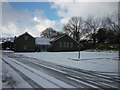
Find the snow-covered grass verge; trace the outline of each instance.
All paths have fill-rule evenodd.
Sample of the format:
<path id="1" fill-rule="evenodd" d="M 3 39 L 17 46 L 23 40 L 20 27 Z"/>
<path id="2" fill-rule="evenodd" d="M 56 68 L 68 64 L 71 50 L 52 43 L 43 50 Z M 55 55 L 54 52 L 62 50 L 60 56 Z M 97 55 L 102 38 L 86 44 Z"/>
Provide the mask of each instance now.
<path id="1" fill-rule="evenodd" d="M 73 59 L 77 59 L 78 55 L 78 52 L 43 52 L 27 53 L 15 53 L 17 54 L 26 55 L 24 56 L 35 58 L 39 60 L 43 60 L 55 63 L 62 65 L 69 66 L 81 69 L 89 70 L 93 71 L 106 72 L 118 73 L 118 63 L 120 63 L 118 60 L 118 52 L 112 51 L 114 52 L 109 51 L 111 52 L 93 52 L 81 51 L 80 54 L 81 52 L 80 60 L 77 60 L 77 61 Z"/>
<path id="2" fill-rule="evenodd" d="M 17 72 L 16 72 L 8 65 L 4 62 L 2 64 L 2 88 L 31 88 L 31 87 L 27 82 L 23 80 L 21 76 L 19 76 Z"/>

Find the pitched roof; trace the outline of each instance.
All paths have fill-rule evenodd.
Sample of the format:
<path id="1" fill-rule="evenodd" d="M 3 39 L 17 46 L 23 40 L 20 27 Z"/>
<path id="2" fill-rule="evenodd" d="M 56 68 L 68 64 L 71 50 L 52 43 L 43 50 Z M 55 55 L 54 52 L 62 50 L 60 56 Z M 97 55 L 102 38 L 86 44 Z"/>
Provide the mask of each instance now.
<path id="1" fill-rule="evenodd" d="M 84 46 L 77 41 L 68 35 L 66 34 L 62 34 L 57 36 L 56 36 L 52 38 L 51 39 L 52 42 L 56 41 L 60 39 L 66 35 L 71 38 L 71 39 L 77 43 L 81 46 Z"/>
<path id="2" fill-rule="evenodd" d="M 51 37 L 51 41 L 55 41 L 59 38 L 65 35 L 66 34 L 61 34 Z"/>
<path id="3" fill-rule="evenodd" d="M 34 37 L 27 32 L 26 32 L 22 34 L 17 37 L 18 38 L 24 35 L 28 35 L 32 37 L 33 39 Z"/>

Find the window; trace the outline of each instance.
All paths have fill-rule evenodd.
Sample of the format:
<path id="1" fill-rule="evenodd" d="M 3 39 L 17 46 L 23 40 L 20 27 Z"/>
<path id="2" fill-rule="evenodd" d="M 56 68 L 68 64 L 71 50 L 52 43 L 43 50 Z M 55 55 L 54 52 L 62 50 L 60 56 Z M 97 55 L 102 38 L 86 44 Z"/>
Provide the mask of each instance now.
<path id="1" fill-rule="evenodd" d="M 72 49 L 73 47 L 73 43 L 69 43 L 72 45 L 70 45 Z"/>
<path id="2" fill-rule="evenodd" d="M 59 47 L 62 47 L 62 42 L 59 42 Z"/>
<path id="3" fill-rule="evenodd" d="M 28 36 L 25 36 L 25 40 L 28 40 Z"/>
<path id="4" fill-rule="evenodd" d="M 25 51 L 27 48 L 27 46 L 25 44 L 23 48 L 24 48 Z"/>
<path id="5" fill-rule="evenodd" d="M 66 47 L 66 42 L 63 43 L 64 47 L 65 49 Z"/>
<path id="6" fill-rule="evenodd" d="M 67 48 L 69 48 L 69 42 L 67 42 L 66 45 Z"/>
<path id="7" fill-rule="evenodd" d="M 64 42 L 63 44 L 64 48 L 69 48 L 70 46 L 69 42 Z"/>

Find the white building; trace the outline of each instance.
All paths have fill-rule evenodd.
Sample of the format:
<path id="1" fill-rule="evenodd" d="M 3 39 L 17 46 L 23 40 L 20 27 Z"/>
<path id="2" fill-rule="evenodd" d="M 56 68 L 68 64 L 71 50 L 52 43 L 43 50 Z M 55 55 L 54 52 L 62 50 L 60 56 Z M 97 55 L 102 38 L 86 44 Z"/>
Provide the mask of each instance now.
<path id="1" fill-rule="evenodd" d="M 39 51 L 47 51 L 48 47 L 50 47 L 51 43 L 50 45 L 50 38 L 41 37 L 37 37 L 35 40 L 36 50 Z"/>

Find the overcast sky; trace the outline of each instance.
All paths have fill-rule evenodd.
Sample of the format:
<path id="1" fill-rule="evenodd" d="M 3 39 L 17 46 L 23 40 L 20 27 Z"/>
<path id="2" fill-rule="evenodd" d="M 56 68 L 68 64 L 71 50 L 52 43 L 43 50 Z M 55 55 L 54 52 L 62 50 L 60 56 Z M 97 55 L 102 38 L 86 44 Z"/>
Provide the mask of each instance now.
<path id="1" fill-rule="evenodd" d="M 0 28 L 2 31 L 2 36 L 7 36 L 9 37 L 17 35 L 15 36 L 17 36 L 27 31 L 34 36 L 34 37 L 39 36 L 41 31 L 47 29 L 45 28 L 51 27 L 59 31 L 62 31 L 63 25 L 66 24 L 70 17 L 76 16 L 80 16 L 86 18 L 89 14 L 89 16 L 93 16 L 96 18 L 101 18 L 114 13 L 118 8 L 118 3 L 116 2 L 3 2 L 2 5 L 2 27 L 0 27 Z"/>

